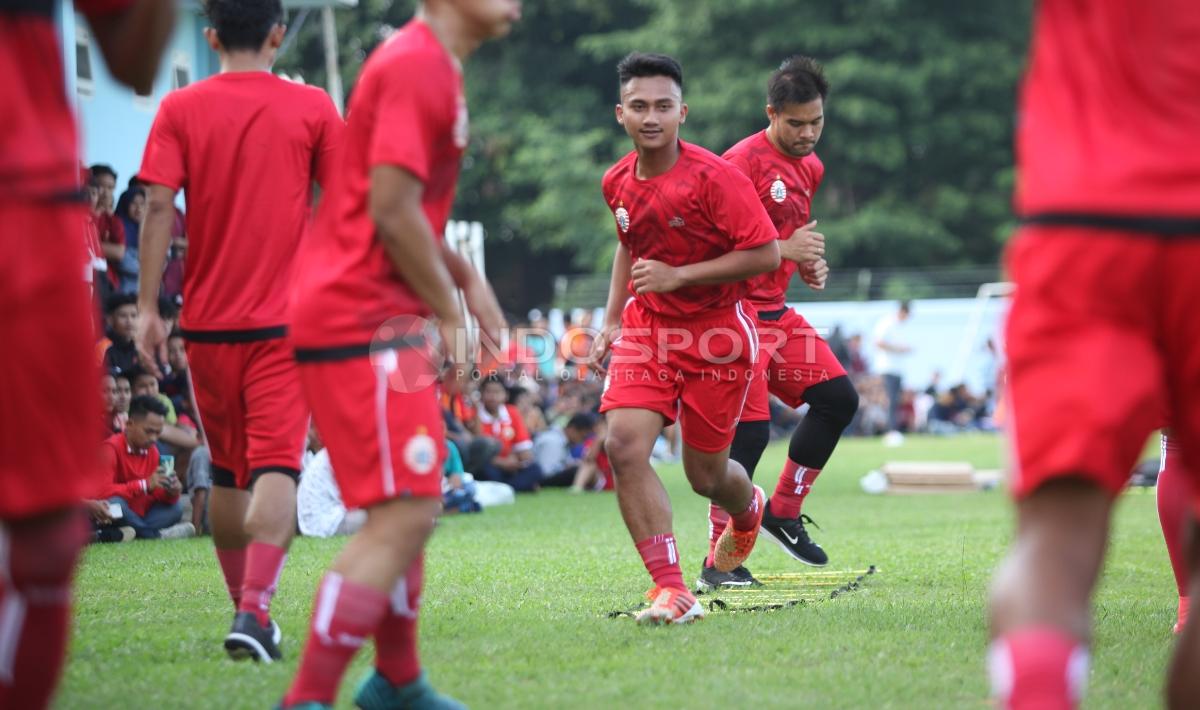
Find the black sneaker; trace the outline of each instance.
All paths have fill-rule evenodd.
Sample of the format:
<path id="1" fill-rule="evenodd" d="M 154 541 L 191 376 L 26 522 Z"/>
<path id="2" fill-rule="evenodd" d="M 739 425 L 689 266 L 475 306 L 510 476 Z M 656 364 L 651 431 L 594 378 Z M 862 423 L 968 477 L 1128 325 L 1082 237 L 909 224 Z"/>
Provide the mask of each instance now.
<path id="1" fill-rule="evenodd" d="M 273 621 L 267 626 L 260 625 L 255 614 L 248 612 L 237 612 L 230 633 L 225 637 L 224 646 L 226 651 L 233 660 L 253 659 L 257 662 L 269 663 L 283 658 L 278 645 L 280 638 L 278 628 Z"/>
<path id="2" fill-rule="evenodd" d="M 720 572 L 714 567 L 702 566 L 702 570 L 696 584 L 695 590 L 698 595 L 721 588 L 730 589 L 741 589 L 763 585 L 742 565 L 728 573 Z"/>
<path id="3" fill-rule="evenodd" d="M 765 533 L 783 549 L 788 555 L 805 564 L 819 567 L 827 565 L 828 557 L 821 547 L 811 540 L 805 528 L 805 523 L 816 525 L 808 516 L 803 514 L 797 519 L 787 519 L 775 517 L 771 512 L 769 502 L 759 529 Z"/>

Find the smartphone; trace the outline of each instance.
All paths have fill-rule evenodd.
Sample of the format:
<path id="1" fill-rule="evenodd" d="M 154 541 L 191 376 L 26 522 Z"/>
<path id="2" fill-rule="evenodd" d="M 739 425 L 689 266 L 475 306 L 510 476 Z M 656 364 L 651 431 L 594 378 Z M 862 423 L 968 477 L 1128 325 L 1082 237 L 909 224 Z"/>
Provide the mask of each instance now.
<path id="1" fill-rule="evenodd" d="M 175 456 L 165 454 L 160 457 L 160 465 L 163 470 L 162 475 L 169 478 L 175 476 Z"/>
<path id="2" fill-rule="evenodd" d="M 108 513 L 110 517 L 115 520 L 123 517 L 122 509 L 120 505 L 115 503 L 108 503 Z"/>

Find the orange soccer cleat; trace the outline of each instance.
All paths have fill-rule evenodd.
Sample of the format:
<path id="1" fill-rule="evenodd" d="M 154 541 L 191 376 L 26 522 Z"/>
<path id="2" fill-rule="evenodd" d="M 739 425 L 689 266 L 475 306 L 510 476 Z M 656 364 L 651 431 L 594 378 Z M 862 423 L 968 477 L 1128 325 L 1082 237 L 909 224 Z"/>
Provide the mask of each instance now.
<path id="1" fill-rule="evenodd" d="M 685 589 L 662 587 L 655 587 L 646 594 L 651 601 L 651 606 L 636 615 L 635 620 L 640 625 L 686 624 L 704 617 L 704 610 L 692 593 Z"/>
<path id="2" fill-rule="evenodd" d="M 760 487 L 754 486 L 755 503 L 757 504 L 757 519 L 753 527 L 746 531 L 739 531 L 735 529 L 732 520 L 728 523 L 715 545 L 713 555 L 713 567 L 722 572 L 730 572 L 743 564 L 752 552 L 759 533 L 759 529 L 765 510 L 765 494 Z"/>

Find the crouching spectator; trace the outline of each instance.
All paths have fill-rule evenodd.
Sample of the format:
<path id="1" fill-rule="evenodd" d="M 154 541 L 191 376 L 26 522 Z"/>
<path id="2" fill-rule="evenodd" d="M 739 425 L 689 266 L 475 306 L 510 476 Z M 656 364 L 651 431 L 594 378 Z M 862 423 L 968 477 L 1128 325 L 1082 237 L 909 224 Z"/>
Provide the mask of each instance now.
<path id="1" fill-rule="evenodd" d="M 447 455 L 444 467 L 443 495 L 444 513 L 448 514 L 481 512 L 482 506 L 475 500 L 476 484 L 471 476 L 464 471 L 463 461 L 458 449 L 454 443 L 446 439 Z"/>
<path id="2" fill-rule="evenodd" d="M 481 384 L 481 405 L 473 423 L 476 434 L 500 441 L 499 452 L 475 473 L 476 478 L 483 481 L 495 481 L 508 484 L 518 492 L 536 492 L 539 488 L 543 477 L 541 469 L 532 459 L 532 440 L 516 407 L 507 403 L 508 393 L 504 381 L 492 375 Z"/>
<path id="3" fill-rule="evenodd" d="M 105 533 L 103 528 L 131 528 L 137 538 L 147 539 L 191 537 L 196 532 L 191 523 L 182 523 L 181 483 L 176 476 L 166 474 L 160 467 L 159 453 L 155 445 L 165 423 L 166 408 L 156 397 L 136 396 L 130 403 L 129 417 L 124 431 L 105 440 L 102 446 L 102 466 L 107 483 L 102 495 L 110 504 L 110 521 L 100 526 L 99 539 L 106 540 L 114 535 Z"/>

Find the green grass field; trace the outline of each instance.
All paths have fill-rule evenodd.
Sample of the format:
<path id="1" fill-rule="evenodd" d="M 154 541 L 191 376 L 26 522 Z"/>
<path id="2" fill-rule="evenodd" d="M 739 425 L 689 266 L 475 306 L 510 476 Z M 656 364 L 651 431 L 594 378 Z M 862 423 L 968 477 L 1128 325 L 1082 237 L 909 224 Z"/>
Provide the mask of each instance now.
<path id="1" fill-rule="evenodd" d="M 862 589 L 828 601 L 772 612 L 712 615 L 689 627 L 639 628 L 629 619 L 607 619 L 605 612 L 635 604 L 651 584 L 621 522 L 612 494 L 573 496 L 557 491 L 520 499 L 515 506 L 444 519 L 430 547 L 422 621 L 423 660 L 435 684 L 475 708 L 794 708 L 986 708 L 984 604 L 989 577 L 1010 536 L 1011 512 L 1004 492 L 914 497 L 867 496 L 858 488 L 858 477 L 887 460 L 967 460 L 984 469 L 1001 466 L 1003 441 L 995 436 L 945 439 L 912 438 L 900 449 L 885 449 L 875 440 L 845 440 L 805 505 L 823 529 L 812 533 L 831 555 L 830 569 L 880 568 Z M 267 666 L 232 663 L 220 647 L 232 613 L 208 539 L 91 547 L 79 573 L 76 635 L 57 707 L 270 708 L 281 697 L 297 664 L 317 579 L 344 540 L 296 540 L 273 610 L 285 634 L 285 662 Z M 1086 706 L 1092 708 L 1155 708 L 1171 642 L 1176 597 L 1150 491 L 1133 491 L 1120 504 L 1109 562 L 1096 603 L 1096 644 Z M 689 490 L 678 465 L 661 470 L 674 499 L 676 525 L 686 576 L 693 581 L 706 545 L 706 505 Z M 757 573 L 799 571 L 774 545 L 764 541 L 748 564 Z M 758 476 L 770 492 L 786 449 L 776 444 L 765 457 Z M 364 649 L 349 673 L 338 705 L 345 708 L 370 656 Z"/>

